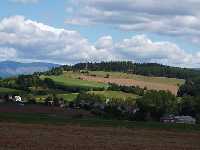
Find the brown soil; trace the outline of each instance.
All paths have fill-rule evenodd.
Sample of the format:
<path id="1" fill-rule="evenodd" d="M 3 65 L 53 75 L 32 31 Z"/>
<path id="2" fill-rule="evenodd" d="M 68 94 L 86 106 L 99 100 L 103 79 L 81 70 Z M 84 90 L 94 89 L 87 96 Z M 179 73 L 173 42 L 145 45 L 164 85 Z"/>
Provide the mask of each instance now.
<path id="1" fill-rule="evenodd" d="M 176 85 L 172 85 L 156 83 L 148 82 L 144 81 L 140 81 L 131 79 L 113 78 L 94 77 L 90 76 L 82 76 L 79 78 L 83 80 L 94 81 L 104 83 L 115 83 L 119 85 L 132 86 L 138 86 L 142 88 L 147 87 L 147 89 L 152 90 L 162 90 L 169 91 L 176 95 L 178 90 L 178 87 Z"/>
<path id="2" fill-rule="evenodd" d="M 200 137 L 200 133 L 184 133 L 168 131 L 163 130 L 137 129 L 114 128 L 96 127 L 86 127 L 67 125 L 60 126 L 52 125 L 25 124 L 16 123 L 0 123 L 0 150 L 200 150 L 200 145 L 199 141 Z"/>
<path id="3" fill-rule="evenodd" d="M 54 107 L 43 106 L 35 105 L 27 105 L 23 106 L 13 105 L 0 105 L 0 113 L 30 113 L 47 114 L 60 116 L 71 117 L 69 118 L 79 116 L 81 115 L 83 117 L 93 117 L 93 115 L 88 111 L 83 110 L 79 109 L 73 109 L 67 108 L 69 109 L 64 108 Z"/>

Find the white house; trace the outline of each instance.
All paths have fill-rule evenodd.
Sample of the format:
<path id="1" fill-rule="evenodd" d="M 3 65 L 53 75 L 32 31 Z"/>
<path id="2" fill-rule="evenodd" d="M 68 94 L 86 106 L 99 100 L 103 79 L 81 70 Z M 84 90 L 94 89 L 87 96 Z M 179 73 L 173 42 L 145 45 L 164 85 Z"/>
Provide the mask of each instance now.
<path id="1" fill-rule="evenodd" d="M 15 96 L 14 98 L 15 102 L 22 102 L 22 98 L 19 96 Z"/>

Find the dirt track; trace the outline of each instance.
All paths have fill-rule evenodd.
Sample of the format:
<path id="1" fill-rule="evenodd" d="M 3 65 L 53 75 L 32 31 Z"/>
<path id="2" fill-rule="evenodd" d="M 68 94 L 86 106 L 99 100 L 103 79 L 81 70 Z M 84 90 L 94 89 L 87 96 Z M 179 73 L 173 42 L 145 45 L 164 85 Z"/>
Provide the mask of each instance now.
<path id="1" fill-rule="evenodd" d="M 105 83 L 115 83 L 120 85 L 131 86 L 138 86 L 142 88 L 147 87 L 147 89 L 154 90 L 162 90 L 169 91 L 176 95 L 178 90 L 178 87 L 176 85 L 172 85 L 156 83 L 148 82 L 144 81 L 140 81 L 131 79 L 113 78 L 94 77 L 90 76 L 81 76 L 80 78 L 83 80 L 93 81 Z"/>
<path id="2" fill-rule="evenodd" d="M 200 133 L 185 133 L 175 132 L 160 130 L 138 129 L 133 130 L 122 128 L 121 129 L 117 128 L 90 127 L 84 127 L 68 125 L 61 126 L 49 125 L 23 124 L 17 123 L 0 123 L 0 150 L 200 150 L 200 145 L 199 141 L 200 137 Z"/>

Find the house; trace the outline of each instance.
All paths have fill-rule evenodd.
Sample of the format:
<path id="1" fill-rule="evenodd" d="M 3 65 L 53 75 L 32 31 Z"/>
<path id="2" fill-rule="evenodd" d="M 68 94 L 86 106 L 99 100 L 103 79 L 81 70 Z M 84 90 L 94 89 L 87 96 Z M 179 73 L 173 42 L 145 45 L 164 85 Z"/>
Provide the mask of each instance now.
<path id="1" fill-rule="evenodd" d="M 22 102 L 22 98 L 19 96 L 14 96 L 14 101 L 17 102 Z"/>
<path id="2" fill-rule="evenodd" d="M 54 105 L 54 101 L 53 100 L 49 100 L 48 102 L 47 100 L 47 105 L 49 106 L 53 106 Z"/>
<path id="3" fill-rule="evenodd" d="M 175 123 L 190 124 L 196 124 L 196 119 L 190 116 L 178 116 L 168 115 L 170 116 L 162 117 L 160 120 L 161 122 L 166 123 Z"/>
<path id="4" fill-rule="evenodd" d="M 13 101 L 13 96 L 11 95 L 9 95 L 8 98 L 9 101 Z"/>
<path id="5" fill-rule="evenodd" d="M 175 123 L 175 119 L 173 115 L 171 115 L 164 117 L 160 118 L 160 121 L 164 123 Z"/>
<path id="6" fill-rule="evenodd" d="M 178 123 L 192 124 L 196 124 L 196 119 L 190 116 L 175 116 L 174 119 L 175 117 L 175 122 Z"/>

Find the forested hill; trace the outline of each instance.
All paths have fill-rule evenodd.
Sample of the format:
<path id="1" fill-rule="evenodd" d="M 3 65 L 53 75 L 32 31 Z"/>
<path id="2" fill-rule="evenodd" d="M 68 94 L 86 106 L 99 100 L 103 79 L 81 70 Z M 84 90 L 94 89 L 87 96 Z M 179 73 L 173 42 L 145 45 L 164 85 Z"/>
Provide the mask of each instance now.
<path id="1" fill-rule="evenodd" d="M 191 69 L 175 67 L 167 66 L 159 64 L 153 63 L 145 63 L 141 64 L 137 63 L 127 62 L 121 61 L 123 62 L 111 62 L 91 63 L 82 63 L 76 64 L 73 66 L 72 67 L 73 70 L 77 70 L 86 69 L 94 71 L 112 71 L 127 72 L 140 75 L 151 76 L 167 77 L 185 79 L 194 79 L 200 77 L 200 70 Z M 70 66 L 65 66 L 64 69 L 68 68 Z"/>

